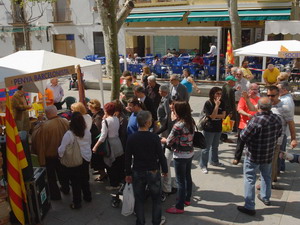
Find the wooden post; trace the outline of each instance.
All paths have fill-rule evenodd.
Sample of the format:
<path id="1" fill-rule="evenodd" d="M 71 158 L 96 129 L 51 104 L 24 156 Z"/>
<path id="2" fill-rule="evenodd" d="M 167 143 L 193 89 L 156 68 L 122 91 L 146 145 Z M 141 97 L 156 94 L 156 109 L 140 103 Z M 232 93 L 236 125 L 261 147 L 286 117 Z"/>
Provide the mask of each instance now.
<path id="1" fill-rule="evenodd" d="M 76 68 L 77 78 L 78 86 L 79 98 L 79 102 L 82 102 L 83 103 L 85 107 L 87 107 L 85 99 L 85 94 L 84 85 L 83 81 L 82 76 L 80 65 L 77 65 Z"/>

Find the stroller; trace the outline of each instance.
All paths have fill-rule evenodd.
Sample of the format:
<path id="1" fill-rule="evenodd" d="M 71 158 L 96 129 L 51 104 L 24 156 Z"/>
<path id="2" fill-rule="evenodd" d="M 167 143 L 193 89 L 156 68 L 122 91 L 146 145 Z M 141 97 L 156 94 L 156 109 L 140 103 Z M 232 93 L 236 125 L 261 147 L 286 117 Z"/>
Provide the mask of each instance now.
<path id="1" fill-rule="evenodd" d="M 115 195 L 112 196 L 111 204 L 113 208 L 118 208 L 120 205 L 121 201 L 120 196 L 123 195 L 123 191 L 125 187 L 125 184 L 127 183 L 122 183 L 121 187 L 120 188 Z"/>

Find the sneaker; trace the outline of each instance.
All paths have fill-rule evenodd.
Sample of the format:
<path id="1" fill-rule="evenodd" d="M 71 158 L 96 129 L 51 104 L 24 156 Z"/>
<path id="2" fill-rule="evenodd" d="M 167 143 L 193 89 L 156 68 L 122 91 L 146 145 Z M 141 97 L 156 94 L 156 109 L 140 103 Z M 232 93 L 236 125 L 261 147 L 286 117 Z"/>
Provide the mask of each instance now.
<path id="1" fill-rule="evenodd" d="M 164 225 L 166 222 L 166 217 L 165 216 L 161 216 L 161 220 L 160 225 Z"/>
<path id="2" fill-rule="evenodd" d="M 186 206 L 190 206 L 191 204 L 191 202 L 189 201 L 184 201 L 184 205 Z"/>
<path id="3" fill-rule="evenodd" d="M 267 206 L 270 206 L 271 204 L 272 203 L 268 200 L 262 199 L 259 193 L 257 196 L 257 198 Z"/>
<path id="4" fill-rule="evenodd" d="M 175 207 L 173 207 L 166 210 L 167 213 L 176 214 L 180 214 L 184 213 L 184 210 L 178 209 Z"/>
<path id="5" fill-rule="evenodd" d="M 247 214 L 251 216 L 253 216 L 257 213 L 256 212 L 255 210 L 251 210 L 246 208 L 243 206 L 237 206 L 238 211 L 242 212 L 243 213 Z"/>
<path id="6" fill-rule="evenodd" d="M 204 168 L 201 168 L 202 173 L 204 174 L 208 174 L 208 171 L 206 167 L 202 167 Z"/>
<path id="7" fill-rule="evenodd" d="M 105 189 L 109 191 L 116 190 L 120 189 L 120 186 L 115 186 L 117 187 L 113 186 L 106 186 Z"/>
<path id="8" fill-rule="evenodd" d="M 219 162 L 215 163 L 217 162 L 212 162 L 211 165 L 213 166 L 220 167 L 224 167 L 224 164 Z"/>

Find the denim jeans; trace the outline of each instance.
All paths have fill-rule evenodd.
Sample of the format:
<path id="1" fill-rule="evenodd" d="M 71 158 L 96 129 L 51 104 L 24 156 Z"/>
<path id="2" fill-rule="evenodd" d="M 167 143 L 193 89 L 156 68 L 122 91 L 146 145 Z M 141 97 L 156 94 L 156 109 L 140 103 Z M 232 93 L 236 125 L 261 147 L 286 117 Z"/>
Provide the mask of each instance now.
<path id="1" fill-rule="evenodd" d="M 210 162 L 217 163 L 219 162 L 218 156 L 218 152 L 219 142 L 221 136 L 221 132 L 211 132 L 203 131 L 206 142 L 206 149 L 203 149 L 201 153 L 200 167 L 203 168 L 203 167 L 207 167 L 210 149 L 211 149 L 211 157 Z"/>
<path id="2" fill-rule="evenodd" d="M 135 211 L 137 219 L 136 221 L 136 225 L 145 225 L 144 207 L 146 194 L 145 195 L 146 186 L 148 187 L 152 200 L 152 225 L 159 225 L 161 221 L 162 210 L 161 205 L 161 175 L 159 169 L 154 171 L 133 171 L 133 187 L 135 199 Z"/>
<path id="3" fill-rule="evenodd" d="M 278 158 L 278 172 L 283 171 L 285 171 L 285 159 Z M 280 151 L 282 151 L 286 152 L 287 140 L 287 135 L 284 135 L 283 138 L 282 143 L 280 147 Z"/>
<path id="4" fill-rule="evenodd" d="M 192 159 L 193 157 L 189 158 L 175 158 L 174 160 L 174 164 L 176 176 L 176 180 L 178 188 L 177 195 L 177 199 L 176 208 L 179 209 L 183 210 L 184 208 L 184 201 L 190 201 L 190 200 L 192 193 L 192 182 L 191 171 Z"/>
<path id="5" fill-rule="evenodd" d="M 261 198 L 265 200 L 269 200 L 271 196 L 271 183 L 272 163 L 258 164 L 251 162 L 248 156 L 245 156 L 244 163 L 244 184 L 245 204 L 245 208 L 252 210 L 256 209 L 255 208 L 255 190 L 256 174 L 256 170 L 259 169 L 260 171 L 261 179 L 261 183 L 260 194 Z"/>

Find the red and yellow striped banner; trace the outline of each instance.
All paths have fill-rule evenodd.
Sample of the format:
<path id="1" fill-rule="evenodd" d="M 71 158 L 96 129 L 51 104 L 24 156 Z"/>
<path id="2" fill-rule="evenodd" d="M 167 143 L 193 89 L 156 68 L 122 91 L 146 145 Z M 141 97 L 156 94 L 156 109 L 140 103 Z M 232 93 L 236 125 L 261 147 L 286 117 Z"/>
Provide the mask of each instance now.
<path id="1" fill-rule="evenodd" d="M 230 64 L 234 65 L 234 58 L 232 45 L 230 32 L 228 29 L 227 42 L 227 46 L 226 53 L 227 63 Z"/>
<path id="2" fill-rule="evenodd" d="M 24 225 L 25 223 L 23 204 L 23 202 L 27 202 L 25 186 L 23 177 L 22 173 L 22 169 L 26 168 L 28 165 L 27 161 L 22 144 L 12 113 L 10 99 L 7 93 L 6 100 L 6 140 L 7 162 L 8 191 L 11 207 L 16 217 L 20 223 Z"/>

